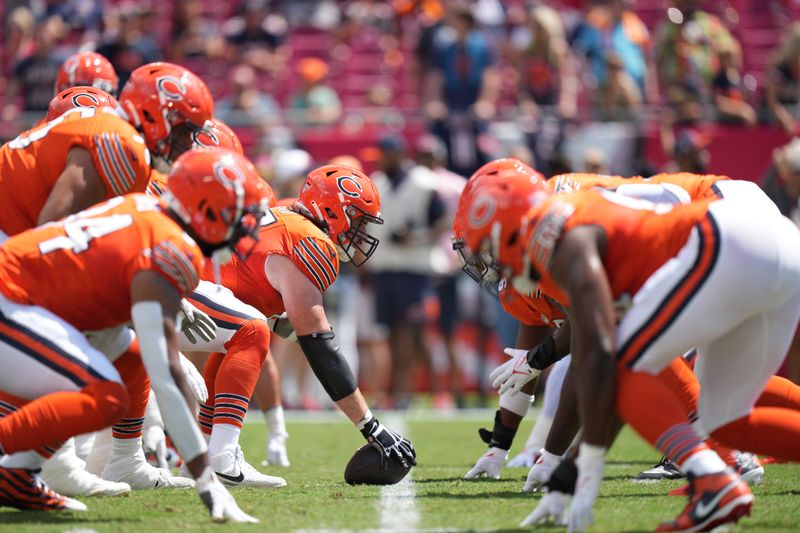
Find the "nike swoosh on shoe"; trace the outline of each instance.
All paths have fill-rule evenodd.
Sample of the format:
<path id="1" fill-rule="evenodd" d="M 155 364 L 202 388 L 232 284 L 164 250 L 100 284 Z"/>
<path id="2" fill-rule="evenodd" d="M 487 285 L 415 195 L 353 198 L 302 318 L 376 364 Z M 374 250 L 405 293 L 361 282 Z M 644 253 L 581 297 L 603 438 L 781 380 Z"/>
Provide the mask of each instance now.
<path id="1" fill-rule="evenodd" d="M 237 475 L 239 476 L 233 476 L 224 474 L 217 472 L 216 471 L 217 476 L 218 476 L 229 481 L 233 483 L 241 483 L 243 482 L 245 477 L 242 471 Z"/>

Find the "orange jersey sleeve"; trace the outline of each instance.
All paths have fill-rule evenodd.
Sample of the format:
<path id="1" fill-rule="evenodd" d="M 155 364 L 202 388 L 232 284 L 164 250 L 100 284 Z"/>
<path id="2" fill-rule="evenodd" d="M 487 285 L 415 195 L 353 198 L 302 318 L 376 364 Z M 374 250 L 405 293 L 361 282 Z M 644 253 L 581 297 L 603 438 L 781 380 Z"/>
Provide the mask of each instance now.
<path id="1" fill-rule="evenodd" d="M 525 325 L 538 327 L 540 326 L 553 327 L 566 318 L 565 314 L 538 289 L 535 294 L 530 295 L 521 293 L 516 290 L 509 284 L 504 284 L 499 293 L 499 298 L 503 309 L 519 322 Z"/>
<path id="2" fill-rule="evenodd" d="M 555 195 L 548 199 L 543 206 L 534 208 L 529 216 L 533 226 L 528 229 L 528 249 L 533 266 L 541 276 L 543 287 L 556 288 L 549 271 L 553 253 L 561 237 L 580 224 L 602 227 L 606 237 L 606 244 L 603 253 L 603 262 L 611 287 L 614 298 L 635 294 L 652 273 L 677 254 L 688 238 L 692 228 L 706 217 L 710 200 L 700 201 L 687 205 L 654 204 L 604 191 L 591 190 L 562 195 Z M 559 301 L 568 302 L 564 295 Z"/>
<path id="3" fill-rule="evenodd" d="M 718 198 L 720 197 L 715 187 L 716 182 L 731 179 L 725 176 L 715 175 L 702 175 L 683 172 L 678 173 L 664 173 L 658 174 L 646 179 L 642 180 L 643 183 L 653 183 L 657 184 L 666 183 L 678 186 L 686 190 L 690 197 L 693 201 L 698 200 Z"/>
<path id="4" fill-rule="evenodd" d="M 233 292 L 241 300 L 269 316 L 283 313 L 285 309 L 280 295 L 267 280 L 265 270 L 266 261 L 270 255 L 282 255 L 290 259 L 322 293 L 337 279 L 339 268 L 339 261 L 334 245 L 326 235 L 307 218 L 284 207 L 277 207 L 272 209 L 262 218 L 258 242 L 248 258 L 243 261 L 235 257 L 232 261 L 221 268 L 222 284 Z M 204 279 L 213 280 L 213 269 L 210 264 L 206 268 Z"/>
<path id="5" fill-rule="evenodd" d="M 56 223 L 50 223 L 12 237 L 0 247 L 0 292 L 13 301 L 41 306 L 50 310 L 81 330 L 103 329 L 130 322 L 131 283 L 136 274 L 145 270 L 152 270 L 163 276 L 182 296 L 194 289 L 203 266 L 203 257 L 197 245 L 178 225 L 159 210 L 155 199 L 139 194 L 115 198 Z"/>
<path id="6" fill-rule="evenodd" d="M 144 192 L 150 173 L 150 156 L 143 139 L 129 123 L 107 109 L 77 108 L 54 120 L 27 131 L 0 147 L 0 229 L 11 236 L 36 226 L 40 212 L 66 165 L 67 155 L 72 148 L 81 147 L 90 152 L 96 170 L 105 187 L 107 198 L 134 192 Z"/>
<path id="7" fill-rule="evenodd" d="M 151 169 L 151 175 L 145 192 L 150 195 L 156 197 L 161 197 L 167 187 L 168 176 L 154 169 Z"/>
<path id="8" fill-rule="evenodd" d="M 595 188 L 614 189 L 619 186 L 626 183 L 631 183 L 630 179 L 614 175 L 604 175 L 584 173 L 569 173 L 552 176 L 547 182 L 550 186 L 553 192 L 559 193 L 566 192 L 566 193 Z"/>

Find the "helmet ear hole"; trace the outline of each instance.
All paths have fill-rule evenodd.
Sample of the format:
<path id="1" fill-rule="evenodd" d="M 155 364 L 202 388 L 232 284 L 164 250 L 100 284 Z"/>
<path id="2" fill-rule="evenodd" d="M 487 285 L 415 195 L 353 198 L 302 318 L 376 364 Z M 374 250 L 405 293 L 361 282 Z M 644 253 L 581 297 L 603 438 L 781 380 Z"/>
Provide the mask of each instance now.
<path id="1" fill-rule="evenodd" d="M 338 218 L 334 212 L 329 208 L 326 208 L 326 215 L 331 219 L 336 219 Z"/>
<path id="2" fill-rule="evenodd" d="M 507 246 L 510 246 L 508 247 L 514 246 L 518 239 L 518 232 L 514 231 L 511 235 L 507 241 Z"/>
<path id="3" fill-rule="evenodd" d="M 155 119 L 152 116 L 147 110 L 143 110 L 142 113 L 145 120 L 151 123 L 155 123 Z"/>

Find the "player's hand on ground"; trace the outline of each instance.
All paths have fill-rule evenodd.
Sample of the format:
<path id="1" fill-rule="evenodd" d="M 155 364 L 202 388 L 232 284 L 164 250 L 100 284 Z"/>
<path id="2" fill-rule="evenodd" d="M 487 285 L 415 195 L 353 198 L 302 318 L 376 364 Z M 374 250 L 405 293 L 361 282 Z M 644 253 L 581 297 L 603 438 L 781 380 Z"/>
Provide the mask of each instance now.
<path id="1" fill-rule="evenodd" d="M 179 359 L 187 382 L 195 399 L 199 402 L 205 402 L 208 398 L 208 391 L 203 377 L 192 362 L 181 353 L 179 351 Z"/>
<path id="2" fill-rule="evenodd" d="M 549 453 L 542 449 L 539 454 L 539 458 L 529 471 L 526 481 L 523 486 L 522 492 L 537 492 L 543 488 L 550 479 L 552 473 L 560 462 L 561 458 Z"/>
<path id="3" fill-rule="evenodd" d="M 557 491 L 546 492 L 536 507 L 520 524 L 521 527 L 542 524 L 553 524 L 561 526 L 567 525 L 567 519 L 566 512 L 569 505 L 570 495 Z"/>
<path id="4" fill-rule="evenodd" d="M 208 315 L 194 306 L 186 299 L 181 299 L 180 324 L 180 329 L 185 335 L 188 341 L 193 344 L 197 344 L 197 337 L 206 342 L 209 342 L 216 338 L 216 332 L 217 326 Z"/>
<path id="5" fill-rule="evenodd" d="M 517 394 L 522 388 L 527 383 L 539 375 L 541 371 L 533 368 L 529 366 L 527 358 L 528 350 L 507 348 L 503 352 L 512 359 L 499 366 L 491 372 L 489 378 L 492 382 L 492 386 L 499 389 L 499 394 L 502 394 L 510 389 L 512 395 Z"/>
<path id="6" fill-rule="evenodd" d="M 510 459 L 506 462 L 506 467 L 513 468 L 530 468 L 535 464 L 539 457 L 539 448 L 535 447 L 526 448 Z"/>
<path id="7" fill-rule="evenodd" d="M 479 477 L 484 476 L 494 479 L 500 479 L 500 473 L 503 465 L 508 455 L 508 451 L 495 447 L 491 447 L 487 452 L 480 457 L 472 468 L 465 474 L 465 479 L 475 479 Z"/>
<path id="8" fill-rule="evenodd" d="M 400 461 L 404 468 L 409 468 L 416 465 L 416 453 L 411 442 L 382 424 L 374 417 L 367 422 L 361 431 L 364 438 L 381 452 L 382 456 L 381 463 L 384 470 L 388 470 L 388 462 L 393 456 Z"/>
<path id="9" fill-rule="evenodd" d="M 580 453 L 577 461 L 578 477 L 568 519 L 568 532 L 582 532 L 593 523 L 593 506 L 599 494 L 604 468 L 604 451 L 594 446 L 588 446 L 582 443 Z M 591 453 L 587 453 L 587 449 L 595 449 Z"/>
<path id="10" fill-rule="evenodd" d="M 208 508 L 214 522 L 223 522 L 228 521 L 242 523 L 259 523 L 257 519 L 247 514 L 239 508 L 234 498 L 221 483 L 216 476 L 211 467 L 206 467 L 202 475 L 196 479 L 196 484 L 197 492 L 206 507 Z"/>

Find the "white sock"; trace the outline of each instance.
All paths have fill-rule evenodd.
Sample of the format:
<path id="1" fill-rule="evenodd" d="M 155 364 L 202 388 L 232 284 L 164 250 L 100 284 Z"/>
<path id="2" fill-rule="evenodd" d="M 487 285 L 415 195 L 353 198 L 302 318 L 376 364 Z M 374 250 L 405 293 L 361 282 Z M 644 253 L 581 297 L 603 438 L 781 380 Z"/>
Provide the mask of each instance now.
<path id="1" fill-rule="evenodd" d="M 241 432 L 241 428 L 227 424 L 214 424 L 208 444 L 208 453 L 210 457 L 222 452 L 225 447 L 238 445 L 239 436 Z"/>
<path id="2" fill-rule="evenodd" d="M 120 452 L 125 454 L 129 454 L 131 450 L 135 450 L 142 447 L 142 438 L 121 439 L 112 437 L 111 453 Z"/>
<path id="3" fill-rule="evenodd" d="M 263 412 L 266 422 L 270 439 L 278 437 L 287 437 L 288 433 L 285 426 L 284 412 L 282 406 L 278 405 Z"/>
<path id="4" fill-rule="evenodd" d="M 712 450 L 706 449 L 698 452 L 689 457 L 680 467 L 685 472 L 689 472 L 696 476 L 699 476 L 718 473 L 724 471 L 727 467 L 723 460 Z"/>
<path id="5" fill-rule="evenodd" d="M 553 423 L 553 418 L 541 413 L 537 419 L 529 437 L 525 445 L 526 450 L 531 449 L 538 450 L 544 447 L 545 442 Z"/>
<path id="6" fill-rule="evenodd" d="M 77 457 L 85 462 L 92 448 L 95 437 L 95 433 L 90 433 L 86 434 L 80 435 L 74 437 L 75 445 L 75 453 Z"/>
<path id="7" fill-rule="evenodd" d="M 24 451 L 4 456 L 0 461 L 0 467 L 8 468 L 40 469 L 44 463 L 46 459 L 37 453 L 32 451 Z"/>

